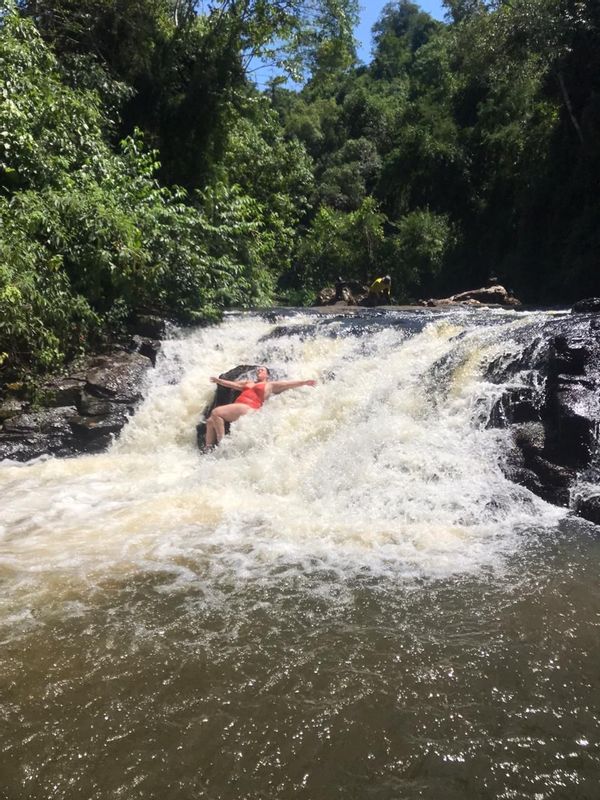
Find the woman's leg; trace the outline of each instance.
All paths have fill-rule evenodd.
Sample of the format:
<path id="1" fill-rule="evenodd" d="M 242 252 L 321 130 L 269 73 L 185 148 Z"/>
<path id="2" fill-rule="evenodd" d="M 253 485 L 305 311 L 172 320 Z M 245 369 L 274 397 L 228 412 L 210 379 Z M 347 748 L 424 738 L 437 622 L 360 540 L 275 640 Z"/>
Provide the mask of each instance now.
<path id="1" fill-rule="evenodd" d="M 211 418 L 206 421 L 205 440 L 205 447 L 212 447 L 216 442 L 216 434 L 214 424 Z"/>
<path id="2" fill-rule="evenodd" d="M 214 418 L 213 422 L 216 438 L 217 443 L 220 443 L 222 439 L 225 434 L 225 428 L 224 421 L 221 417 L 216 415 Z"/>
<path id="3" fill-rule="evenodd" d="M 213 410 L 207 422 L 207 437 L 208 435 L 208 424 L 212 422 L 212 426 L 217 444 L 221 441 L 224 435 L 225 427 L 224 422 L 233 422 L 250 411 L 254 410 L 248 405 L 241 403 L 234 403 L 225 405 L 219 406 Z"/>

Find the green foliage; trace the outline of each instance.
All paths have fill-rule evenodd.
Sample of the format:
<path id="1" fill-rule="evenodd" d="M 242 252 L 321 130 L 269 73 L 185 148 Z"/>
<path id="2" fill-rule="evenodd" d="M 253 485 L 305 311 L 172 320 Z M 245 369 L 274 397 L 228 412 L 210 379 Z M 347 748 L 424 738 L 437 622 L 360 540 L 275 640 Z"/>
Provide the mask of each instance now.
<path id="1" fill-rule="evenodd" d="M 434 213 L 427 209 L 412 211 L 401 219 L 397 226 L 397 234 L 392 238 L 390 251 L 387 255 L 389 272 L 395 280 L 395 285 L 400 286 L 405 297 L 413 298 L 430 294 L 437 284 L 446 256 L 455 243 L 455 236 L 451 225 L 447 216 Z"/>
<path id="2" fill-rule="evenodd" d="M 371 193 L 378 180 L 381 169 L 381 160 L 375 145 L 366 136 L 358 139 L 349 139 L 330 160 L 330 165 L 324 170 L 320 180 L 319 193 L 323 202 L 332 207 L 342 210 L 355 210 L 359 208 L 367 195 Z"/>
<path id="3" fill-rule="evenodd" d="M 189 192 L 202 187 L 212 178 L 211 169 L 220 163 L 232 113 L 248 84 L 246 71 L 260 59 L 297 80 L 320 63 L 325 71 L 336 62 L 342 70 L 352 64 L 354 48 L 352 33 L 357 16 L 357 0 L 243 0 L 219 0 L 210 4 L 195 3 L 190 0 L 22 0 L 26 12 L 32 15 L 46 40 L 52 43 L 72 72 L 73 59 L 95 54 L 108 73 L 135 90 L 123 110 L 122 136 L 131 135 L 135 126 L 141 127 L 161 154 L 161 177 L 166 183 L 183 185 Z"/>
<path id="4" fill-rule="evenodd" d="M 0 30 L 0 59 L 12 78 L 3 89 L 0 120 L 3 139 L 0 153 L 4 192 L 0 199 L 0 347 L 3 375 L 15 375 L 25 366 L 40 372 L 53 367 L 94 343 L 110 329 L 121 326 L 134 309 L 148 307 L 183 318 L 216 317 L 224 306 L 269 303 L 276 277 L 278 256 L 289 261 L 293 231 L 305 205 L 311 177 L 300 145 L 276 138 L 273 115 L 260 134 L 242 121 L 231 139 L 231 177 L 249 187 L 216 185 L 206 190 L 194 205 L 182 190 L 162 188 L 157 180 L 158 154 L 145 148 L 141 132 L 125 139 L 116 153 L 106 137 L 112 126 L 98 93 L 88 88 L 74 88 L 32 23 L 12 12 L 5 14 Z M 272 155 L 272 172 L 259 187 L 252 151 L 262 143 L 261 156 Z"/>
<path id="5" fill-rule="evenodd" d="M 249 97 L 246 109 L 247 117 L 239 119 L 228 140 L 228 144 L 220 169 L 220 179 L 239 190 L 245 196 L 253 199 L 253 212 L 260 231 L 258 246 L 261 264 L 275 276 L 289 269 L 299 222 L 303 219 L 309 207 L 309 198 L 313 190 L 312 164 L 302 144 L 297 139 L 287 140 L 283 138 L 278 118 L 264 98 Z"/>
<path id="6" fill-rule="evenodd" d="M 379 211 L 373 198 L 366 198 L 355 212 L 345 213 L 323 206 L 319 209 L 307 234 L 300 243 L 298 259 L 306 284 L 318 289 L 322 283 L 332 283 L 340 276 L 347 280 L 351 279 L 366 282 L 378 267 L 378 255 L 384 238 L 383 229 L 385 218 Z"/>
<path id="7" fill-rule="evenodd" d="M 104 149 L 102 128 L 110 123 L 103 115 L 99 98 L 94 92 L 84 91 L 74 92 L 62 82 L 57 60 L 45 45 L 31 21 L 20 19 L 16 13 L 7 12 L 0 22 L 0 72 L 6 77 L 0 89 L 0 185 L 11 191 L 23 188 L 40 188 L 46 185 L 57 185 L 72 171 L 83 167 L 95 171 L 100 170 Z"/>
<path id="8" fill-rule="evenodd" d="M 58 366 L 65 355 L 74 355 L 84 347 L 90 336 L 98 333 L 100 321 L 85 299 L 73 294 L 59 255 L 50 256 L 42 244 L 31 239 L 26 226 L 22 225 L 12 205 L 4 198 L 0 198 L 0 224 L 3 232 L 0 238 L 0 349 L 5 355 L 1 368 L 7 370 L 7 376 L 15 377 L 21 365 L 31 363 L 35 368 L 43 370 Z"/>

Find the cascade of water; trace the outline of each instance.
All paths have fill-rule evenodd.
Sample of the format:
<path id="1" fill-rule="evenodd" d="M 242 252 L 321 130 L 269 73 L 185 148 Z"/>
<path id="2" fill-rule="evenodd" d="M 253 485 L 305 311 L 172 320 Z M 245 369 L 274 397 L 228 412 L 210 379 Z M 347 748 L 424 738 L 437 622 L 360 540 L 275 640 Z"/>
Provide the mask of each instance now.
<path id="1" fill-rule="evenodd" d="M 182 333 L 165 343 L 159 364 L 149 380 L 146 400 L 111 450 L 102 455 L 0 468 L 2 550 L 0 556 L 2 573 L 13 585 L 6 603 L 21 592 L 68 591 L 74 580 L 98 581 L 101 577 L 144 570 L 167 570 L 179 580 L 229 576 L 262 576 L 325 569 L 344 574 L 447 575 L 501 565 L 503 555 L 514 550 L 522 533 L 555 524 L 562 512 L 506 480 L 497 464 L 506 445 L 505 432 L 485 429 L 485 418 L 503 386 L 484 382 L 485 366 L 500 354 L 520 348 L 514 333 L 536 321 L 531 315 L 489 314 L 484 324 L 473 325 L 469 313 L 441 316 L 425 312 L 410 318 L 392 313 L 338 316 L 309 313 L 278 315 L 233 315 L 218 327 Z M 317 387 L 291 391 L 271 399 L 263 409 L 240 420 L 218 450 L 202 456 L 195 446 L 195 425 L 213 390 L 208 378 L 240 363 L 268 363 L 280 377 L 318 379 Z"/>

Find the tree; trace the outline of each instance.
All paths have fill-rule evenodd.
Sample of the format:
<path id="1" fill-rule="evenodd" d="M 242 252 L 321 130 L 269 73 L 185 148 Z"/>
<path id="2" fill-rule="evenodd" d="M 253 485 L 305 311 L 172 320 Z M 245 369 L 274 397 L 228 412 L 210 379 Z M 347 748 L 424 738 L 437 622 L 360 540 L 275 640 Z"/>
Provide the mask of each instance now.
<path id="1" fill-rule="evenodd" d="M 416 53 L 440 27 L 439 23 L 409 0 L 398 0 L 398 2 L 390 2 L 384 8 L 379 19 L 373 27 L 374 46 L 374 58 L 372 69 L 378 78 L 392 79 L 407 69 Z"/>

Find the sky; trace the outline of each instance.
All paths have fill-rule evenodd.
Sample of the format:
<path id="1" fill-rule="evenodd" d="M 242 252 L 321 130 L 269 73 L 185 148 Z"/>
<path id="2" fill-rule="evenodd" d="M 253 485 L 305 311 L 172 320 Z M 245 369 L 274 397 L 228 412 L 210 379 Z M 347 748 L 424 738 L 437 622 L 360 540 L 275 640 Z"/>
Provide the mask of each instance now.
<path id="1" fill-rule="evenodd" d="M 388 0 L 360 0 L 361 9 L 360 12 L 360 22 L 356 30 L 356 37 L 360 43 L 358 50 L 358 55 L 361 61 L 367 63 L 370 61 L 371 47 L 371 29 L 373 25 L 377 20 L 384 6 L 387 4 Z M 441 20 L 444 18 L 444 10 L 442 6 L 441 0 L 412 0 L 417 4 L 425 11 L 435 18 Z"/>

